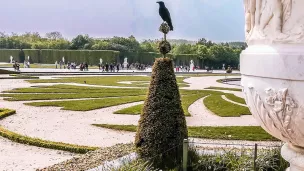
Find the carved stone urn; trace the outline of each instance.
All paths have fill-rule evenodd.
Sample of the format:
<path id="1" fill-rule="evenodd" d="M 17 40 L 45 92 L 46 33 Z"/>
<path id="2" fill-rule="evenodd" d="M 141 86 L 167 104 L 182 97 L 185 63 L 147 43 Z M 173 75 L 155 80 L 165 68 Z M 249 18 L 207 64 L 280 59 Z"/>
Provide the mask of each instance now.
<path id="1" fill-rule="evenodd" d="M 249 107 L 251 112 L 265 130 L 273 136 L 287 143 L 281 149 L 282 156 L 290 163 L 289 171 L 304 171 L 304 8 L 304 0 L 244 0 L 245 8 L 245 16 L 246 22 L 245 31 L 248 48 L 242 52 L 240 61 L 241 67 L 242 79 L 241 84 L 242 84 L 246 102 Z"/>

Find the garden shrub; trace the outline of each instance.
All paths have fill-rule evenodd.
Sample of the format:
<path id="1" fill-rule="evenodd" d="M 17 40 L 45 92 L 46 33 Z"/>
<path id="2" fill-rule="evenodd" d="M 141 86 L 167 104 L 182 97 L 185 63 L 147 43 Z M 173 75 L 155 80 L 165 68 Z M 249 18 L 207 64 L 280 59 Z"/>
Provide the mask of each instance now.
<path id="1" fill-rule="evenodd" d="M 153 167 L 164 169 L 173 168 L 181 163 L 182 157 L 182 144 L 184 139 L 188 138 L 185 116 L 182 108 L 179 91 L 173 68 L 172 60 L 167 58 L 159 58 L 154 62 L 149 90 L 140 118 L 137 132 L 135 142 L 139 156 L 143 159 L 145 159 L 152 163 Z"/>

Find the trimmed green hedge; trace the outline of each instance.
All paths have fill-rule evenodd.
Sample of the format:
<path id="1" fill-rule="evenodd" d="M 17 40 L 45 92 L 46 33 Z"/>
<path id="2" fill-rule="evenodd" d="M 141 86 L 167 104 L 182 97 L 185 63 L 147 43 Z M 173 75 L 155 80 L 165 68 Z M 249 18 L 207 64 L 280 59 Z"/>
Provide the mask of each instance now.
<path id="1" fill-rule="evenodd" d="M 199 65 L 201 68 L 202 62 L 200 58 L 199 60 L 199 57 L 197 55 L 193 54 L 181 54 L 177 55 L 174 55 L 174 61 L 175 65 L 181 66 L 179 65 L 185 65 L 190 66 L 190 62 L 192 59 L 195 65 Z"/>
<path id="2" fill-rule="evenodd" d="M 86 50 L 41 50 L 40 61 L 42 63 L 53 63 L 61 61 L 64 55 L 65 61 L 66 64 L 68 61 L 72 62 L 76 61 L 77 63 L 86 62 L 89 64 L 98 64 L 101 57 L 103 61 L 103 63 L 111 63 L 116 62 L 117 59 L 119 55 L 119 51 L 101 50 L 96 51 Z"/>
<path id="3" fill-rule="evenodd" d="M 15 60 L 20 61 L 19 56 L 19 54 L 20 50 L 16 49 L 1 49 L 0 52 L 0 62 L 10 62 L 10 56 L 13 56 Z"/>
<path id="4" fill-rule="evenodd" d="M 11 115 L 15 114 L 17 112 L 15 110 L 5 109 L 0 108 L 0 119 L 2 119 Z"/>
<path id="5" fill-rule="evenodd" d="M 174 72 L 172 60 L 168 58 L 158 58 L 153 66 L 148 94 L 144 104 L 138 125 L 138 129 L 136 134 L 135 143 L 137 148 L 136 151 L 142 159 L 147 159 L 152 156 L 156 156 L 151 162 L 153 167 L 165 170 L 173 169 L 178 164 L 180 164 L 182 153 L 182 146 L 183 140 L 188 138 L 188 134 L 187 129 L 185 115 L 181 103 L 179 90 Z M 168 149 L 172 149 L 168 152 L 164 153 L 164 151 L 168 151 Z"/>
<path id="6" fill-rule="evenodd" d="M 34 146 L 52 149 L 67 151 L 77 153 L 83 154 L 88 152 L 91 151 L 98 149 L 98 147 L 93 147 L 83 146 L 65 143 L 49 141 L 36 138 L 26 137 L 28 136 L 23 136 L 19 134 L 12 132 L 0 126 L 0 136 L 4 137 L 12 141 L 24 144 L 32 145 Z"/>
<path id="7" fill-rule="evenodd" d="M 103 63 L 111 63 L 116 62 L 119 58 L 119 53 L 121 52 L 109 50 L 60 50 L 44 49 L 40 50 L 36 49 L 23 49 L 25 60 L 27 60 L 29 55 L 30 57 L 30 63 L 37 63 L 54 64 L 57 60 L 58 64 L 64 55 L 65 59 L 66 64 L 68 61 L 73 62 L 81 63 L 82 62 L 86 62 L 90 64 L 97 64 L 99 63 L 99 59 L 102 58 L 103 59 Z M 20 58 L 21 52 L 20 54 L 20 50 L 16 49 L 1 49 L 0 52 L 0 62 L 9 62 L 10 60 L 10 56 L 14 56 L 12 57 L 19 62 L 23 62 L 23 59 Z"/>
<path id="8" fill-rule="evenodd" d="M 128 59 L 128 63 L 141 63 L 151 65 L 153 65 L 155 58 L 159 58 L 163 56 L 159 53 L 151 52 L 122 52 L 121 54 L 120 52 L 120 57 L 119 62 L 122 63 L 124 62 L 124 58 L 127 57 Z M 168 53 L 167 57 L 173 58 L 173 55 L 169 54 Z"/>
<path id="9" fill-rule="evenodd" d="M 23 49 L 24 54 L 26 61 L 29 55 L 30 57 L 30 63 L 37 63 L 54 64 L 56 60 L 57 62 L 61 61 L 64 55 L 66 64 L 68 61 L 72 62 L 76 61 L 78 63 L 85 62 L 95 65 L 99 63 L 99 59 L 102 58 L 104 63 L 112 63 L 116 62 L 123 63 L 126 56 L 129 64 L 138 62 L 144 64 L 153 65 L 155 58 L 159 58 L 163 56 L 159 53 L 151 52 L 123 52 L 108 50 L 62 50 L 44 49 L 40 50 L 36 49 Z M 202 67 L 204 61 L 200 59 L 197 55 L 193 54 L 181 54 L 179 55 L 167 54 L 167 57 L 173 59 L 175 65 L 190 65 L 190 60 L 193 60 L 195 65 Z M 9 62 L 11 56 L 13 56 L 16 61 L 20 62 L 24 62 L 20 57 L 20 50 L 16 49 L 0 49 L 0 62 Z"/>
<path id="10" fill-rule="evenodd" d="M 40 63 L 40 50 L 32 49 L 24 49 L 23 51 L 25 55 L 25 60 L 28 60 L 28 56 L 30 56 L 30 63 Z"/>

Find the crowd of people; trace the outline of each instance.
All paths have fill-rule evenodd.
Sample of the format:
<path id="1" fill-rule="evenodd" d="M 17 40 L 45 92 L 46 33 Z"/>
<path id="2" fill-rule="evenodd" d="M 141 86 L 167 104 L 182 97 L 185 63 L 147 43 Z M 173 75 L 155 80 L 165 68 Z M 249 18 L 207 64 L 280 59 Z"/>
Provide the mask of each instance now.
<path id="1" fill-rule="evenodd" d="M 56 60 L 55 64 L 55 68 L 58 69 L 58 63 L 61 70 L 63 66 L 64 70 L 65 68 L 65 66 L 63 61 L 60 61 L 59 64 Z"/>
<path id="2" fill-rule="evenodd" d="M 80 69 L 80 71 L 88 71 L 88 64 L 86 63 L 81 63 L 79 67 Z M 75 67 L 75 69 L 76 69 L 76 68 Z"/>
<path id="3" fill-rule="evenodd" d="M 190 72 L 190 70 L 195 71 L 197 69 L 199 69 L 199 66 L 194 66 L 191 68 L 188 66 L 176 66 L 175 68 L 176 72 Z"/>
<path id="4" fill-rule="evenodd" d="M 56 60 L 55 64 L 55 68 L 58 69 L 58 64 L 59 66 L 59 68 L 62 69 L 66 69 L 66 68 L 70 70 L 71 69 L 77 69 L 77 65 L 78 66 L 76 62 L 69 62 L 69 60 L 65 66 L 65 63 L 63 61 L 59 61 L 59 64 Z M 85 61 L 84 63 L 80 63 L 79 66 L 80 71 L 88 71 L 88 65 Z"/>
<path id="5" fill-rule="evenodd" d="M 106 63 L 105 65 L 99 64 L 98 67 L 99 65 L 99 70 L 103 72 L 115 72 L 115 71 L 119 72 L 120 68 L 122 67 L 121 64 L 109 63 L 111 64 Z"/>
<path id="6" fill-rule="evenodd" d="M 105 72 L 119 72 L 119 70 L 146 70 L 147 67 L 150 67 L 148 65 L 137 63 L 128 64 L 125 66 L 119 63 L 118 64 L 112 63 L 108 64 L 107 62 L 105 65 L 99 64 L 98 66 L 100 71 Z"/>
<path id="7" fill-rule="evenodd" d="M 137 70 L 146 71 L 147 68 L 152 67 L 149 65 L 143 64 L 136 62 L 137 63 L 133 63 L 125 65 L 118 63 L 110 63 L 100 64 L 99 62 L 98 66 L 99 70 L 103 72 L 118 72 L 121 70 Z M 66 65 L 63 61 L 59 61 L 59 64 L 56 60 L 55 65 L 56 69 L 60 68 L 61 69 L 77 69 L 79 65 L 80 72 L 81 71 L 88 71 L 89 65 L 88 67 L 88 63 L 85 62 L 78 64 L 75 62 L 70 62 L 68 61 Z M 180 66 L 175 66 L 175 71 L 178 72 L 187 72 L 194 71 L 201 68 L 198 67 L 200 66 L 194 66 L 191 68 L 190 66 L 182 65 Z M 20 66 L 17 61 L 13 61 L 13 68 L 17 71 L 19 71 Z M 24 67 L 26 68 L 30 68 L 30 65 L 29 61 L 24 61 Z M 212 71 L 214 67 L 208 67 L 204 68 L 208 71 L 206 72 Z M 232 67 L 228 66 L 228 71 L 232 70 Z"/>

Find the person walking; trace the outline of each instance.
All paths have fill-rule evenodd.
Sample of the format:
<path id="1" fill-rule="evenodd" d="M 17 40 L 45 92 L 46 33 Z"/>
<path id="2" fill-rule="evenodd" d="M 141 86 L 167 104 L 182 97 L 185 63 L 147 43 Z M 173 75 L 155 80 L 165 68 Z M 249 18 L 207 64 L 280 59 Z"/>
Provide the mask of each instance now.
<path id="1" fill-rule="evenodd" d="M 119 62 L 116 66 L 116 69 L 118 73 L 119 71 Z"/>
<path id="2" fill-rule="evenodd" d="M 107 73 L 109 70 L 109 66 L 106 62 L 106 64 L 105 68 Z"/>
<path id="3" fill-rule="evenodd" d="M 110 72 L 113 72 L 113 66 L 111 62 L 110 67 Z"/>
<path id="4" fill-rule="evenodd" d="M 88 65 L 85 61 L 85 70 L 88 71 Z"/>

